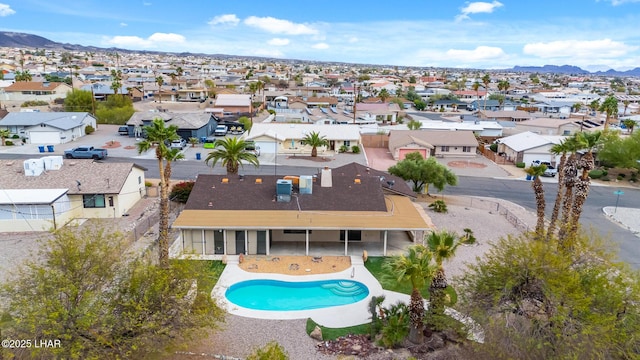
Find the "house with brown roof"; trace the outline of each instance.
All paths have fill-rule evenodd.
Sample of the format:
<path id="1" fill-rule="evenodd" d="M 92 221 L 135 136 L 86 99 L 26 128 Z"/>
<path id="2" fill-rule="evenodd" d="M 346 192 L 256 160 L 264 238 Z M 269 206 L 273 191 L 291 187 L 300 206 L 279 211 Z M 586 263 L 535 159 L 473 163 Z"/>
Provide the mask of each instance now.
<path id="1" fill-rule="evenodd" d="M 146 194 L 144 168 L 133 163 L 111 163 L 88 160 L 67 160 L 58 155 L 25 160 L 0 160 L 0 227 L 0 231 L 46 231 L 60 227 L 76 219 L 99 218 L 118 218 L 124 216 Z"/>
<path id="2" fill-rule="evenodd" d="M 476 156 L 478 142 L 472 130 L 450 131 L 400 130 L 392 130 L 389 134 L 389 143 L 388 148 L 395 160 L 403 160 L 407 154 L 414 152 L 419 152 L 425 159 L 431 156 L 440 157 L 445 157 Z"/>
<path id="3" fill-rule="evenodd" d="M 72 91 L 72 87 L 65 83 L 57 82 L 20 81 L 12 84 L 4 89 L 3 100 L 10 101 L 45 101 L 50 102 L 58 98 L 66 98 L 67 94 Z"/>
<path id="4" fill-rule="evenodd" d="M 399 239 L 408 245 L 414 242 L 421 242 L 425 232 L 433 227 L 421 208 L 404 195 L 402 181 L 395 182 L 371 172 L 364 168 L 348 166 L 334 169 L 326 167 L 317 175 L 299 176 L 254 175 L 250 176 L 199 175 L 184 209 L 171 226 L 181 232 L 170 251 L 172 257 L 191 256 L 201 259 L 220 259 L 227 254 L 281 254 L 293 251 L 301 254 L 318 256 L 331 254 L 360 255 L 365 249 L 370 253 L 386 255 L 390 238 Z"/>

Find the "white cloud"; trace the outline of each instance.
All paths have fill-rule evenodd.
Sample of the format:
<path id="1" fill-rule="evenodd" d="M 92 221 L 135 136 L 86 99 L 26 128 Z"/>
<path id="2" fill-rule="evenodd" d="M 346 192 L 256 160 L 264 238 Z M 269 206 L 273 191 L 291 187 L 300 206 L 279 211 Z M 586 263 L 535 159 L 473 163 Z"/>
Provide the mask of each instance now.
<path id="1" fill-rule="evenodd" d="M 143 2 L 143 5 L 146 6 L 150 6 L 153 4 L 150 2 Z"/>
<path id="2" fill-rule="evenodd" d="M 467 5 L 461 9 L 461 14 L 455 17 L 457 21 L 465 20 L 470 18 L 468 14 L 487 13 L 492 13 L 495 9 L 503 6 L 503 4 L 498 1 L 494 1 L 490 3 L 488 2 L 475 2 L 467 3 Z"/>
<path id="3" fill-rule="evenodd" d="M 359 39 L 357 37 L 353 36 L 354 37 L 350 37 L 348 40 L 349 43 L 355 43 L 359 41 Z"/>
<path id="4" fill-rule="evenodd" d="M 119 25 L 122 27 L 126 27 L 129 25 L 127 23 L 121 22 Z"/>
<path id="5" fill-rule="evenodd" d="M 498 59 L 507 55 L 505 53 L 500 47 L 479 46 L 472 50 L 467 50 L 451 49 L 446 52 L 447 57 L 452 60 L 458 61 L 469 62 L 474 62 L 493 59 Z"/>
<path id="6" fill-rule="evenodd" d="M 2 17 L 12 15 L 16 13 L 13 9 L 11 9 L 10 5 L 0 3 L 0 17 Z"/>
<path id="7" fill-rule="evenodd" d="M 610 0 L 613 6 L 617 6 L 620 5 L 627 3 L 633 3 L 640 2 L 640 0 Z"/>
<path id="8" fill-rule="evenodd" d="M 108 38 L 103 41 L 112 46 L 129 48 L 152 48 L 165 47 L 169 44 L 183 44 L 186 40 L 182 35 L 170 33 L 154 33 L 146 39 L 136 36 L 115 36 L 111 38 Z"/>
<path id="9" fill-rule="evenodd" d="M 270 45 L 277 46 L 284 46 L 289 44 L 290 42 L 290 40 L 285 38 L 274 38 L 266 42 Z"/>
<path id="10" fill-rule="evenodd" d="M 250 16 L 244 20 L 244 24 L 248 26 L 255 27 L 268 32 L 277 34 L 300 35 L 311 35 L 316 34 L 319 32 L 306 24 L 297 24 L 287 20 L 278 19 L 271 17 L 262 17 Z"/>
<path id="11" fill-rule="evenodd" d="M 602 39 L 600 40 L 566 40 L 543 43 L 542 42 L 525 44 L 522 50 L 524 54 L 536 56 L 542 58 L 599 58 L 613 58 L 623 56 L 639 48 L 636 46 L 630 46 L 618 41 L 613 41 L 610 39 Z"/>
<path id="12" fill-rule="evenodd" d="M 223 14 L 225 15 L 220 15 L 216 16 L 207 23 L 212 26 L 219 25 L 229 25 L 236 26 L 240 21 L 240 19 L 234 14 Z"/>
<path id="13" fill-rule="evenodd" d="M 329 47 L 329 45 L 325 43 L 319 43 L 312 45 L 312 48 L 321 50 L 328 49 Z"/>

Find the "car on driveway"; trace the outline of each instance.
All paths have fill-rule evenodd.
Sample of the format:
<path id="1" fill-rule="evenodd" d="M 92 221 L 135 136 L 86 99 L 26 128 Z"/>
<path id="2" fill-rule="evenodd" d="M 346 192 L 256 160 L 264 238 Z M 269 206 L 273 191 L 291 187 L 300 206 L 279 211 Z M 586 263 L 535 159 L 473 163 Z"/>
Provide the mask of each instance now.
<path id="1" fill-rule="evenodd" d="M 187 141 L 181 138 L 179 139 L 173 140 L 170 145 L 171 148 L 177 148 L 181 150 L 183 150 L 187 145 Z"/>
<path id="2" fill-rule="evenodd" d="M 542 176 L 551 177 L 555 177 L 557 174 L 557 169 L 549 162 L 537 160 L 536 160 L 532 162 L 532 166 L 546 165 L 546 169 Z"/>

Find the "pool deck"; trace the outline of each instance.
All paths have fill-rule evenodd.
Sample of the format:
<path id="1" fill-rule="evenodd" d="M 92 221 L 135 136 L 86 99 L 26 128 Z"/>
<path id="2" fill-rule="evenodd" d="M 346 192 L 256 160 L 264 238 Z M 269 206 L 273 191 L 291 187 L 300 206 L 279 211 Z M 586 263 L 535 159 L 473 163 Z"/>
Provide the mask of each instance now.
<path id="1" fill-rule="evenodd" d="M 368 311 L 368 304 L 372 296 L 386 295 L 385 305 L 397 302 L 399 300 L 408 301 L 410 296 L 383 290 L 376 278 L 365 268 L 361 257 L 351 256 L 351 262 L 352 266 L 344 271 L 326 274 L 292 275 L 248 272 L 239 268 L 237 260 L 230 257 L 225 268 L 212 292 L 212 296 L 224 310 L 231 314 L 246 317 L 265 319 L 276 319 L 281 320 L 310 318 L 322 326 L 338 328 L 362 324 L 370 322 L 370 315 Z M 369 295 L 361 301 L 351 304 L 318 309 L 289 311 L 277 311 L 255 310 L 241 307 L 230 302 L 226 299 L 225 292 L 232 285 L 244 280 L 266 279 L 295 282 L 338 279 L 359 281 L 368 287 Z"/>

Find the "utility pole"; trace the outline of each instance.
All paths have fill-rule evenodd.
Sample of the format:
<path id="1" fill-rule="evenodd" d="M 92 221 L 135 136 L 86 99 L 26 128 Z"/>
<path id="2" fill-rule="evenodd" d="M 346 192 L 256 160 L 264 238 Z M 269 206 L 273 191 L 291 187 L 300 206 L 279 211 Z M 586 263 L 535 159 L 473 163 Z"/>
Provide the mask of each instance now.
<path id="1" fill-rule="evenodd" d="M 357 94 L 357 85 L 354 81 L 354 93 L 353 110 L 353 124 L 356 124 L 356 112 Z"/>

